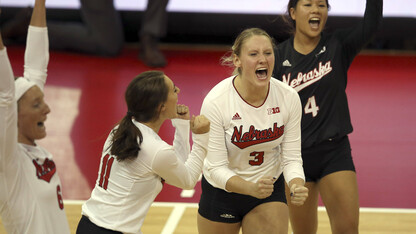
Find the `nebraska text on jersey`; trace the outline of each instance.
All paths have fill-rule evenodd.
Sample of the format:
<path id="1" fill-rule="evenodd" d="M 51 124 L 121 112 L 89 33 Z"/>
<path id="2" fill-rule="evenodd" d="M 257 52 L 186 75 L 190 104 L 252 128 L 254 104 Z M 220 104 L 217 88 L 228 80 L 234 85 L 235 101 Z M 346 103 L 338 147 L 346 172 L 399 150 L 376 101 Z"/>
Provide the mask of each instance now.
<path id="1" fill-rule="evenodd" d="M 242 125 L 240 125 L 239 130 L 235 125 L 233 134 L 231 140 L 232 143 L 241 149 L 257 144 L 258 144 L 275 140 L 279 138 L 283 135 L 284 131 L 284 125 L 277 127 L 277 123 L 274 123 L 273 128 L 274 129 L 271 128 L 263 130 L 257 130 L 252 124 L 249 128 L 249 132 L 242 133 Z"/>
<path id="2" fill-rule="evenodd" d="M 315 69 L 309 72 L 305 73 L 299 72 L 296 79 L 290 80 L 291 73 L 288 74 L 288 77 L 284 74 L 282 78 L 282 81 L 289 85 L 293 88 L 298 92 L 304 88 L 318 81 L 324 76 L 331 72 L 332 70 L 331 61 L 329 61 L 324 65 L 323 66 L 321 61 L 319 64 L 319 69 L 315 68 Z"/>

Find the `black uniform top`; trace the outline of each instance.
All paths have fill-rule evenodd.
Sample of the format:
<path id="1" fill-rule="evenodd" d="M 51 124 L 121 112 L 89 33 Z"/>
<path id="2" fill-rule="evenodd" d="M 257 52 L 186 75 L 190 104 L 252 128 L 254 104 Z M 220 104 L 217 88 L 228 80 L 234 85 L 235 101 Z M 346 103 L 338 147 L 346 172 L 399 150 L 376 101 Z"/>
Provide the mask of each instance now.
<path id="1" fill-rule="evenodd" d="M 295 88 L 301 99 L 303 110 L 302 121 L 301 125 L 302 131 L 302 148 L 306 148 L 323 141 L 329 139 L 343 136 L 352 132 L 352 126 L 349 111 L 346 92 L 347 78 L 347 71 L 354 58 L 376 32 L 382 18 L 382 0 L 367 0 L 365 14 L 363 19 L 359 24 L 352 28 L 337 30 L 331 34 L 322 33 L 320 41 L 316 48 L 310 53 L 306 55 L 300 54 L 294 49 L 293 42 L 294 38 L 293 36 L 277 46 L 275 67 L 273 76 Z"/>

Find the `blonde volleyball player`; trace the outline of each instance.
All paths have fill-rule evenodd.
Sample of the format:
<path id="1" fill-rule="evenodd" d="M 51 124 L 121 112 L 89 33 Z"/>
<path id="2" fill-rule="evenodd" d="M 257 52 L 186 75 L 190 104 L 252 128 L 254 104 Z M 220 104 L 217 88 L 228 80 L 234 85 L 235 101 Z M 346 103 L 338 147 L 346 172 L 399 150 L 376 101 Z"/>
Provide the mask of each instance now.
<path id="1" fill-rule="evenodd" d="M 128 111 L 125 116 L 111 132 L 104 145 L 98 177 L 90 198 L 82 207 L 82 216 L 77 229 L 77 234 L 130 233 L 139 233 L 145 217 L 152 203 L 162 188 L 164 182 L 185 189 L 190 189 L 194 187 L 202 171 L 202 166 L 206 153 L 206 146 L 208 142 L 210 123 L 203 115 L 190 118 L 188 107 L 177 104 L 180 90 L 162 71 L 149 71 L 139 74 L 129 85 L 125 93 L 125 99 Z M 176 129 L 173 146 L 162 140 L 158 134 L 160 127 L 167 120 L 171 120 Z M 189 134 L 190 128 L 193 133 L 193 147 L 190 153 Z"/>
<path id="2" fill-rule="evenodd" d="M 2 41 L 0 40 L 0 179 L 0 209 L 2 222 L 7 232 L 11 234 L 31 233 L 54 234 L 58 233 L 69 234 L 69 228 L 64 208 L 62 196 L 62 188 L 55 164 L 50 153 L 35 143 L 46 136 L 45 123 L 50 109 L 44 100 L 43 89 L 47 76 L 46 72 L 49 59 L 47 30 L 46 25 L 45 0 L 36 0 L 34 6 L 30 24 L 28 31 L 25 55 L 25 62 L 24 75 L 15 81 L 7 53 Z"/>
<path id="3" fill-rule="evenodd" d="M 304 185 L 304 175 L 302 166 L 300 125 L 301 117 L 301 104 L 297 92 L 287 85 L 275 79 L 271 79 L 275 60 L 273 39 L 263 30 L 256 28 L 252 28 L 243 31 L 237 38 L 232 48 L 232 53 L 230 57 L 225 57 L 225 62 L 230 61 L 235 68 L 234 75 L 217 84 L 206 96 L 202 106 L 201 113 L 207 117 L 211 123 L 210 137 L 207 156 L 203 166 L 202 192 L 201 199 L 199 203 L 198 230 L 200 234 L 222 233 L 233 234 L 238 234 L 241 227 L 244 234 L 260 234 L 287 233 L 289 218 L 285 195 L 285 179 L 289 186 L 293 197 L 292 204 L 302 205 L 307 197 L 308 191 Z"/>

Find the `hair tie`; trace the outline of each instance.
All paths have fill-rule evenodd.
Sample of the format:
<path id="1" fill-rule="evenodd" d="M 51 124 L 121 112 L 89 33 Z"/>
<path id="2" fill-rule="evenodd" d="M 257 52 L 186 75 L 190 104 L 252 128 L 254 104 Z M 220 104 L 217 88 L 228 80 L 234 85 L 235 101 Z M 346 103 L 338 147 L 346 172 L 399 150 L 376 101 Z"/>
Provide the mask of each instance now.
<path id="1" fill-rule="evenodd" d="M 128 111 L 127 112 L 127 117 L 133 117 L 134 116 L 134 112 Z"/>

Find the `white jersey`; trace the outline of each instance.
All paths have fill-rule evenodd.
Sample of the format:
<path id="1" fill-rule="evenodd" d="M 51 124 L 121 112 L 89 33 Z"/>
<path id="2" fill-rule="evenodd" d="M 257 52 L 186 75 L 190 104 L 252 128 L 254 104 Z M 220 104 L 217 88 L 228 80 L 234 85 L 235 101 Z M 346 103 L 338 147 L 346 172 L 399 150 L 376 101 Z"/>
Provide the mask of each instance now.
<path id="1" fill-rule="evenodd" d="M 211 185 L 224 190 L 228 179 L 236 175 L 248 181 L 255 182 L 260 178 L 266 176 L 279 177 L 283 170 L 285 180 L 288 182 L 294 178 L 304 178 L 301 155 L 301 135 L 300 131 L 301 111 L 301 105 L 299 97 L 296 91 L 287 85 L 275 79 L 271 79 L 268 94 L 263 104 L 258 107 L 248 104 L 239 94 L 233 84 L 234 76 L 222 81 L 213 88 L 204 99 L 201 110 L 201 114 L 205 115 L 211 122 L 209 143 L 207 156 L 204 163 L 203 172 L 204 176 Z"/>
<path id="2" fill-rule="evenodd" d="M 112 133 L 108 137 L 104 146 L 97 180 L 90 199 L 82 206 L 82 214 L 86 216 L 95 224 L 104 228 L 125 233 L 139 233 L 145 217 L 152 203 L 163 187 L 162 178 L 171 185 L 185 189 L 193 189 L 201 174 L 203 161 L 206 155 L 206 149 L 209 133 L 201 134 L 193 134 L 193 146 L 190 155 L 189 134 L 189 121 L 176 119 L 171 121 L 176 130 L 172 146 L 161 139 L 157 133 L 147 126 L 133 120 L 134 125 L 139 128 L 143 137 L 139 152 L 137 157 L 119 162 L 110 152 Z"/>
<path id="3" fill-rule="evenodd" d="M 7 232 L 11 234 L 63 234 L 70 233 L 63 202 L 61 183 L 51 154 L 40 146 L 32 146 L 18 143 L 17 114 L 17 103 L 15 99 L 14 76 L 7 55 L 6 48 L 0 52 L 0 210 L 2 222 Z M 24 77 L 35 82 L 42 88 L 46 80 L 46 69 L 49 57 L 48 48 L 47 28 L 29 27 L 25 59 Z"/>

